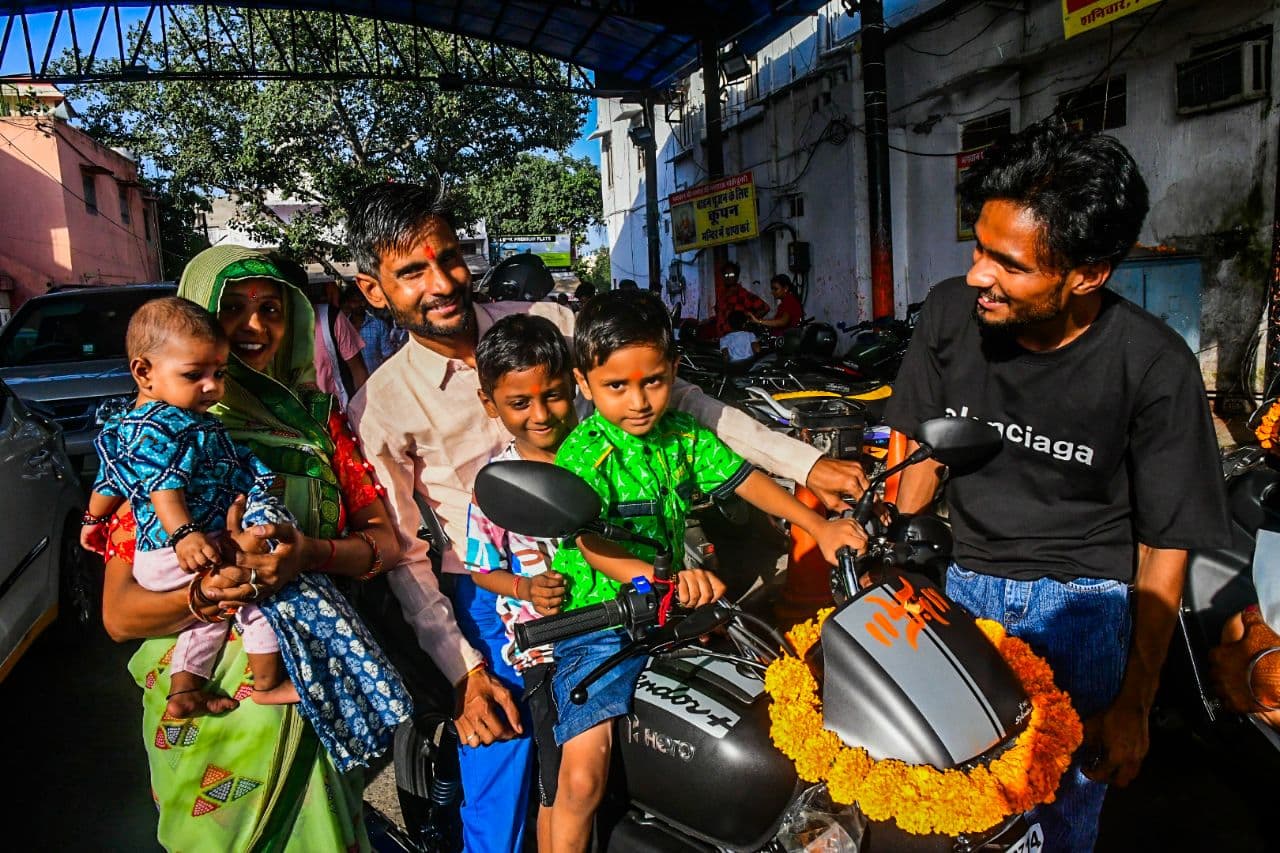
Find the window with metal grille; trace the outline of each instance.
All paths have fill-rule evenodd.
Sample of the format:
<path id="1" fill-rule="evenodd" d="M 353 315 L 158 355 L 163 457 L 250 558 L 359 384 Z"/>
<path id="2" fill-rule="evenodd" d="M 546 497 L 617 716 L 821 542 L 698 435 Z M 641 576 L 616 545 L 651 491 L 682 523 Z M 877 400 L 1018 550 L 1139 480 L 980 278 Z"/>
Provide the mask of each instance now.
<path id="1" fill-rule="evenodd" d="M 962 123 L 960 127 L 961 133 L 960 149 L 964 151 L 968 151 L 980 148 L 1003 139 L 1011 134 L 1011 119 L 1009 110 L 1003 110 Z"/>
<path id="2" fill-rule="evenodd" d="M 1125 75 L 1116 75 L 1100 83 L 1062 94 L 1057 98 L 1057 113 L 1069 124 L 1081 130 L 1096 132 L 1125 126 L 1127 119 L 1127 92 Z"/>
<path id="3" fill-rule="evenodd" d="M 1270 91 L 1272 38 L 1270 28 L 1265 27 L 1193 49 L 1190 59 L 1176 65 L 1176 97 L 1178 114 L 1186 115 L 1232 106 L 1243 102 L 1265 98 Z"/>

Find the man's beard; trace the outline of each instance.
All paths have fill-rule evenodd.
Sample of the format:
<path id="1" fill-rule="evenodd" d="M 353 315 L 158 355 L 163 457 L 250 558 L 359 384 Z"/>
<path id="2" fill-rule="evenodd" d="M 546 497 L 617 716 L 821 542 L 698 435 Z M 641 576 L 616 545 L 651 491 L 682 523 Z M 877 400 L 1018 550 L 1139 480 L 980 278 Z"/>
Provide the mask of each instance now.
<path id="1" fill-rule="evenodd" d="M 1067 282 L 1064 274 L 1054 290 L 1036 302 L 1015 307 L 1007 299 L 1003 302 L 1009 309 L 1007 319 L 992 321 L 975 301 L 974 314 L 981 332 L 996 337 L 1016 337 L 1034 327 L 1058 317 L 1064 310 L 1061 306 L 1060 299 Z"/>
<path id="2" fill-rule="evenodd" d="M 472 296 L 469 288 L 457 290 L 455 296 L 445 299 L 437 299 L 425 305 L 418 305 L 414 311 L 403 311 L 392 305 L 388 305 L 391 314 L 397 325 L 411 334 L 426 338 L 450 338 L 469 332 L 474 322 L 474 314 Z M 427 318 L 430 311 L 451 303 L 456 299 L 460 302 L 459 316 L 454 319 L 451 325 L 442 325 L 430 322 Z"/>

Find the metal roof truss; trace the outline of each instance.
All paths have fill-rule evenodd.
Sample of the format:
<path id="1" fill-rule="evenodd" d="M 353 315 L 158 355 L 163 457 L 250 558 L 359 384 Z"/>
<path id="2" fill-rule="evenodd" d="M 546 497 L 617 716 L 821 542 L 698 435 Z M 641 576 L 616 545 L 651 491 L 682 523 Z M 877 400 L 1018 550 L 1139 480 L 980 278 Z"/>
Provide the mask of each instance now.
<path id="1" fill-rule="evenodd" d="M 373 80 L 435 82 L 445 88 L 478 86 L 601 94 L 584 68 L 516 47 L 416 25 L 346 14 L 336 10 L 307 10 L 215 5 L 129 2 L 86 9 L 70 3 L 57 6 L 46 38 L 36 38 L 27 8 L 10 6 L 0 17 L 0 66 L 26 68 L 0 79 L 26 79 L 70 84 L 151 80 Z M 376 50 L 372 53 L 344 48 L 344 35 L 353 38 L 355 27 L 373 27 Z M 130 27 L 122 19 L 122 10 L 143 21 Z M 55 53 L 59 44 L 71 46 L 64 54 Z"/>

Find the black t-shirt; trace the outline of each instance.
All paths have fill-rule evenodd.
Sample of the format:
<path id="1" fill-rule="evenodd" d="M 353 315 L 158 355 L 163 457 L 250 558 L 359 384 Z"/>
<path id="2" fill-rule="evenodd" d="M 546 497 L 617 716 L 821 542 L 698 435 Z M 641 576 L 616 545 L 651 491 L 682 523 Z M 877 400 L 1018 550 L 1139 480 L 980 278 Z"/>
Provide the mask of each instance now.
<path id="1" fill-rule="evenodd" d="M 975 417 L 999 427 L 1005 440 L 1000 454 L 974 472 L 954 472 L 946 494 L 956 540 L 955 562 L 969 569 L 1014 579 L 1096 577 L 1132 581 L 1136 563 L 1136 541 L 1158 548 L 1186 549 L 1225 546 L 1230 534 L 1217 448 L 1197 361 L 1185 344 L 1166 324 L 1110 291 L 1105 291 L 1101 311 L 1091 326 L 1070 344 L 1051 352 L 1028 352 L 1007 337 L 984 336 L 974 315 L 977 291 L 958 278 L 938 283 L 927 300 L 887 408 L 888 423 L 911 436 L 921 421 L 940 416 Z"/>

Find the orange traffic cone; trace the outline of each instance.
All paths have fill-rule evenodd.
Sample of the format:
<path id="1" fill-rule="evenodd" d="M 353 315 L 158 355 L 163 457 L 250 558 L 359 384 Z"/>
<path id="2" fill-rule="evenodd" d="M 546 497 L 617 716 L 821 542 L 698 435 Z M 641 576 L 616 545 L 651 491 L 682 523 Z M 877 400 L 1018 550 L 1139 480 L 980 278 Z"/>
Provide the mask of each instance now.
<path id="1" fill-rule="evenodd" d="M 897 431 L 891 431 L 885 465 L 886 469 L 898 464 L 906 458 L 908 439 L 906 435 Z M 902 471 L 888 478 L 885 484 L 884 501 L 891 503 L 896 502 Z"/>
<path id="2" fill-rule="evenodd" d="M 793 525 L 790 529 L 790 543 L 784 586 L 775 608 L 775 613 L 781 623 L 789 625 L 811 617 L 818 610 L 833 604 L 830 582 L 830 567 L 818 548 L 815 540 L 804 531 Z M 891 433 L 886 462 L 886 468 L 899 463 L 906 457 L 907 436 L 897 431 Z M 797 485 L 795 495 L 800 502 L 820 513 L 826 513 L 821 501 L 807 488 Z M 885 483 L 885 501 L 895 501 L 901 474 L 896 474 Z"/>
<path id="3" fill-rule="evenodd" d="M 790 542 L 784 587 L 775 607 L 775 613 L 780 623 L 788 626 L 809 618 L 819 609 L 833 604 L 830 582 L 830 568 L 813 538 L 793 524 L 790 528 Z M 794 494 L 798 501 L 824 515 L 826 510 L 815 494 L 805 487 L 797 484 Z"/>

